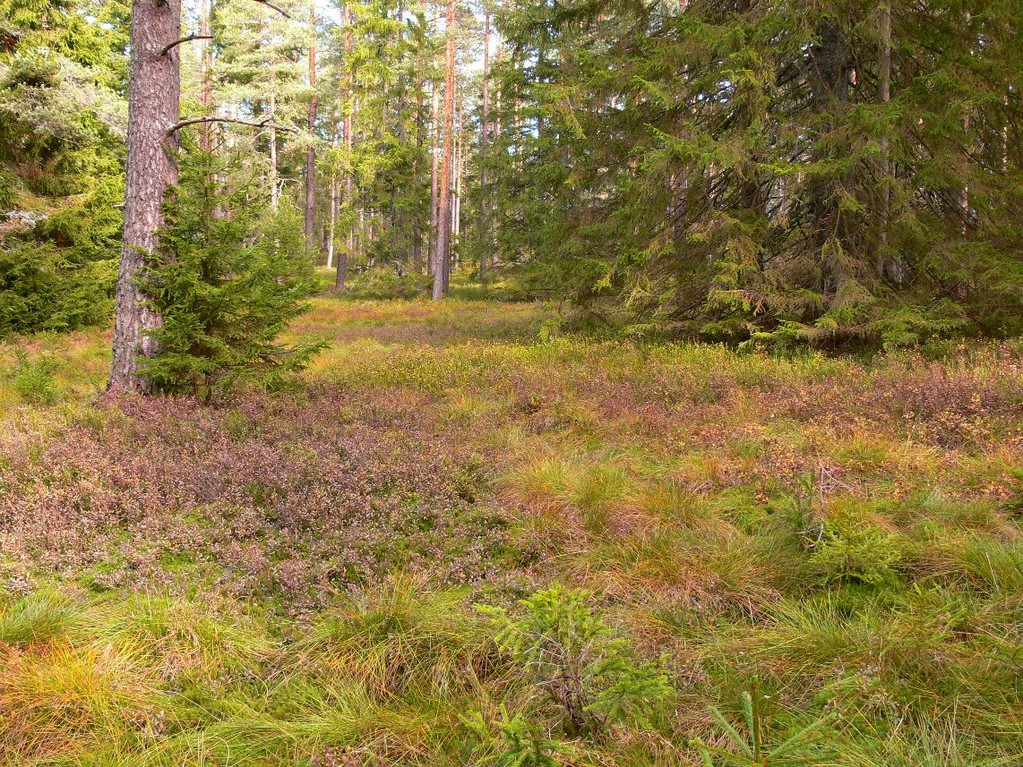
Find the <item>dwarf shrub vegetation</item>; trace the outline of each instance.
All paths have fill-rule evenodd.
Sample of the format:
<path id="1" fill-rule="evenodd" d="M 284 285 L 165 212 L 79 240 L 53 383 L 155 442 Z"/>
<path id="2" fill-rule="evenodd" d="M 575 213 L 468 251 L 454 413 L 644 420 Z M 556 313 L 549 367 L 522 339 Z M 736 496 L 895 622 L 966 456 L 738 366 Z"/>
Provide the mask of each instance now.
<path id="1" fill-rule="evenodd" d="M 309 339 L 328 332 L 335 341 L 300 374 L 302 396 L 272 396 L 246 389 L 231 392 L 231 407 L 209 408 L 192 397 L 96 398 L 108 372 L 104 333 L 42 334 L 0 346 L 0 537 L 0 763 L 27 767 L 246 764 L 276 767 L 515 765 L 788 765 L 792 767 L 1008 767 L 1023 753 L 1019 655 L 1023 584 L 1019 435 L 1023 426 L 1023 354 L 1018 343 L 973 343 L 929 361 L 905 352 L 861 360 L 813 353 L 791 359 L 712 346 L 600 341 L 569 334 L 543 341 L 540 331 L 553 306 L 463 302 L 363 301 L 329 295 L 309 298 L 312 310 L 293 319 L 288 338 Z M 29 366 L 48 357 L 59 402 L 28 401 L 14 389 L 21 351 Z"/>

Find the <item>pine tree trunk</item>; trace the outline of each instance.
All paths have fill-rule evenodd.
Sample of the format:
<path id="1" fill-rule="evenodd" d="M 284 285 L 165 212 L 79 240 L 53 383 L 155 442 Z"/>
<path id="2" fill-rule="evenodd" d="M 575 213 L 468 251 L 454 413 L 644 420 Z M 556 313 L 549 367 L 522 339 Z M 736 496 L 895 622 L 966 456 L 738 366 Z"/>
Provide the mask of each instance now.
<path id="1" fill-rule="evenodd" d="M 479 266 L 481 283 L 485 280 L 489 260 L 488 245 L 488 200 L 487 153 L 490 127 L 489 114 L 490 99 L 489 76 L 489 55 L 491 32 L 491 18 L 489 13 L 485 14 L 483 56 L 482 87 L 482 102 L 480 148 L 480 198 L 479 223 L 480 261 Z"/>
<path id="2" fill-rule="evenodd" d="M 269 170 L 269 181 L 271 201 L 271 209 L 276 212 L 279 206 L 278 154 L 277 133 L 275 126 L 276 120 L 276 66 L 275 47 L 271 30 L 270 50 L 269 54 L 270 84 L 268 99 L 268 116 L 271 122 L 268 135 L 270 165 Z"/>
<path id="3" fill-rule="evenodd" d="M 432 153 L 430 227 L 430 238 L 428 258 L 428 274 L 433 275 L 436 271 L 439 236 L 438 218 L 439 202 L 439 184 L 438 180 L 440 147 L 439 140 L 440 131 L 438 122 L 439 108 L 439 92 L 436 81 L 434 82 L 432 96 Z"/>
<path id="4" fill-rule="evenodd" d="M 464 170 L 464 138 L 461 132 L 462 117 L 461 106 L 459 104 L 456 132 L 454 163 L 454 189 L 452 205 L 453 212 L 452 225 L 453 234 L 452 239 L 453 258 L 457 264 L 458 254 L 457 247 L 461 241 L 461 207 Z"/>
<path id="5" fill-rule="evenodd" d="M 496 83 L 495 104 L 495 114 L 493 124 L 493 138 L 499 141 L 502 135 L 502 106 L 503 86 L 499 77 Z M 490 215 L 490 226 L 493 231 L 491 237 L 492 248 L 489 265 L 492 271 L 498 264 L 498 256 L 497 252 L 498 238 L 499 216 Z M 503 49 L 500 37 L 497 39 L 497 70 L 501 73 L 503 57 Z M 496 201 L 490 211 L 491 215 L 498 208 Z M 489 198 L 493 202 L 494 198 Z"/>
<path id="6" fill-rule="evenodd" d="M 335 252 L 334 242 L 335 242 L 336 225 L 340 190 L 336 172 L 332 172 L 330 183 L 330 204 L 327 247 L 327 269 L 331 268 L 333 264 Z"/>
<path id="7" fill-rule="evenodd" d="M 127 141 L 126 188 L 121 262 L 117 288 L 112 364 L 109 391 L 150 392 L 152 386 L 139 372 L 139 357 L 153 357 L 158 349 L 149 332 L 161 326 L 161 317 L 145 304 L 137 280 L 145 274 L 147 265 L 158 245 L 158 231 L 162 221 L 161 206 L 166 189 L 177 182 L 178 174 L 175 153 L 177 146 L 176 134 L 168 136 L 166 131 L 179 120 L 180 77 L 179 52 L 176 46 L 164 52 L 164 48 L 180 37 L 180 0 L 133 0 L 130 33 L 129 111 Z"/>
<path id="8" fill-rule="evenodd" d="M 210 0 L 202 0 L 200 10 L 200 33 L 204 38 L 200 40 L 200 98 L 203 115 L 212 115 L 213 97 L 212 77 L 213 59 L 213 41 L 204 37 L 211 35 L 211 13 Z M 214 123 L 204 123 L 200 126 L 199 145 L 201 150 L 207 153 L 212 152 Z"/>
<path id="9" fill-rule="evenodd" d="M 315 150 L 313 136 L 317 117 L 318 99 L 316 88 L 316 18 L 314 2 L 310 2 L 309 9 L 312 36 L 309 49 L 309 84 L 312 91 L 308 113 L 307 125 L 310 135 L 310 143 L 306 152 L 306 163 L 305 174 L 306 186 L 304 226 L 306 239 L 310 250 L 315 246 L 314 228 L 315 216 Z"/>
<path id="10" fill-rule="evenodd" d="M 446 27 L 447 44 L 445 97 L 444 112 L 445 117 L 443 154 L 440 185 L 440 208 L 438 216 L 440 224 L 440 230 L 432 296 L 433 300 L 438 300 L 447 293 L 449 282 L 451 230 L 451 182 L 453 155 L 456 72 L 456 28 L 456 0 L 447 0 Z"/>
<path id="11" fill-rule="evenodd" d="M 354 111 L 353 96 L 354 85 L 350 68 L 344 74 L 345 100 L 345 115 L 343 123 L 344 139 L 348 161 L 350 164 L 354 145 L 353 136 L 353 115 Z M 354 245 L 354 235 L 350 224 L 345 248 L 338 254 L 335 278 L 335 288 L 338 292 L 345 290 L 350 258 Z M 345 31 L 343 39 L 343 49 L 345 56 L 345 65 L 350 67 L 350 55 L 352 46 L 352 13 L 346 5 L 342 11 L 342 18 L 345 25 Z M 353 183 L 351 168 L 345 170 L 343 204 L 347 210 L 351 210 Z"/>
<path id="12" fill-rule="evenodd" d="M 877 261 L 878 277 L 883 280 L 888 272 L 897 284 L 902 280 L 901 264 L 896 260 L 889 261 L 888 250 L 892 195 L 893 170 L 890 155 L 889 139 L 886 130 L 880 141 L 880 156 L 882 180 L 881 198 L 882 212 L 880 246 Z M 882 0 L 880 10 L 880 32 L 878 86 L 878 100 L 885 105 L 889 104 L 891 99 L 892 61 L 892 13 L 891 0 Z"/>
<path id="13" fill-rule="evenodd" d="M 279 194 L 280 192 L 277 168 L 278 158 L 277 135 L 275 127 L 270 127 L 268 139 L 269 147 L 269 181 L 271 204 L 271 209 L 276 212 L 279 207 Z M 273 109 L 273 99 L 271 96 L 271 116 Z"/>
<path id="14" fill-rule="evenodd" d="M 412 182 L 415 189 L 419 190 L 420 165 L 419 161 L 423 146 L 424 121 L 423 86 L 422 70 L 417 74 L 417 83 L 415 135 L 416 152 L 413 159 L 412 176 Z M 422 273 L 422 223 L 420 213 L 417 209 L 413 217 L 412 230 L 412 264 L 417 274 Z"/>

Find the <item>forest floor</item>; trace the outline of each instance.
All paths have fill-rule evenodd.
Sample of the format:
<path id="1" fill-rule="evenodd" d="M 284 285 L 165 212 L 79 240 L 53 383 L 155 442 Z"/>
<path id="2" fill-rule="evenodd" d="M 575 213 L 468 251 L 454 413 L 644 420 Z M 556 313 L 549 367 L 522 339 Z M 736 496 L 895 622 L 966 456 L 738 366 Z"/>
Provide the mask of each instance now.
<path id="1" fill-rule="evenodd" d="M 754 727 L 765 752 L 811 724 L 771 765 L 1020 765 L 1023 738 L 1023 344 L 980 344 L 887 355 L 869 361 L 813 354 L 789 359 L 708 346 L 613 341 L 564 335 L 552 306 L 461 300 L 368 302 L 322 297 L 292 330 L 330 340 L 295 391 L 271 396 L 251 393 L 214 408 L 186 399 L 103 399 L 109 332 L 25 338 L 0 348 L 0 759 L 3 765 L 699 765 L 693 737 L 737 754 L 753 739 L 741 717 L 745 691 L 758 690 Z M 586 590 L 582 619 L 557 599 L 541 636 L 573 662 L 591 723 L 582 734 L 565 727 L 566 704 L 548 693 L 562 689 L 536 658 L 503 642 L 498 620 L 477 606 L 498 605 L 524 626 L 522 599 L 553 586 Z M 672 691 L 607 690 L 621 669 L 663 669 Z M 591 616 L 624 641 L 608 651 L 600 635 L 583 642 Z M 631 714 L 606 705 L 619 694 L 637 704 Z M 622 649 L 621 668 L 596 667 Z M 716 754 L 712 764 L 752 764 Z"/>

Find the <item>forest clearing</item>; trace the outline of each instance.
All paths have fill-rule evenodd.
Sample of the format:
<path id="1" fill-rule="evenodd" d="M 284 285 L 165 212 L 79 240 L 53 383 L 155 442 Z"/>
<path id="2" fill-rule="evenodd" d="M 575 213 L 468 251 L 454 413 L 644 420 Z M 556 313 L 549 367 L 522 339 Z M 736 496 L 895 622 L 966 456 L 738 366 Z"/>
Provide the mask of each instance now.
<path id="1" fill-rule="evenodd" d="M 1023 767 L 1023 0 L 0 0 L 0 767 Z"/>
<path id="2" fill-rule="evenodd" d="M 1023 555 L 1018 512 L 1023 504 L 1023 350 L 1018 343 L 962 345 L 862 361 L 811 354 L 785 359 L 715 347 L 576 338 L 557 333 L 554 306 L 472 302 L 317 300 L 291 332 L 330 335 L 330 344 L 288 394 L 247 396 L 215 409 L 172 398 L 96 400 L 108 374 L 108 332 L 41 337 L 2 347 L 0 470 L 4 598 L 0 622 L 0 741 L 5 765 L 698 764 L 693 738 L 740 753 L 709 709 L 717 706 L 748 743 L 741 712 L 744 691 L 761 690 L 765 749 L 817 723 L 780 765 L 1017 765 L 1023 739 L 1019 696 Z M 588 704 L 621 700 L 623 711 L 596 707 L 591 730 L 571 735 L 561 726 L 566 710 L 545 687 L 557 673 L 502 641 L 501 622 L 477 606 L 503 606 L 521 621 L 519 601 L 552 589 L 561 595 L 546 615 L 573 664 L 599 664 L 601 639 L 587 634 L 599 617 L 634 669 L 651 662 L 658 672 L 637 689 L 591 668 L 580 679 Z"/>

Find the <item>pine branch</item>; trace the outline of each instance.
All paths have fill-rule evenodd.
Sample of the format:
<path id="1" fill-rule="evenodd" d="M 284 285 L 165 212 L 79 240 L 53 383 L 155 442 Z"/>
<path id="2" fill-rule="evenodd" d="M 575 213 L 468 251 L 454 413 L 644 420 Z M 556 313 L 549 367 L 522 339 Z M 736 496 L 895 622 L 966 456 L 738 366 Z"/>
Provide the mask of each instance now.
<path id="1" fill-rule="evenodd" d="M 286 18 L 291 19 L 291 15 L 281 8 L 268 0 L 253 0 L 253 1 L 264 5 L 281 14 Z"/>
<path id="2" fill-rule="evenodd" d="M 180 45 L 195 40 L 210 40 L 214 39 L 212 35 L 192 34 L 185 37 L 180 38 L 168 44 L 162 48 L 159 55 L 164 56 L 168 54 L 171 50 Z"/>
<path id="3" fill-rule="evenodd" d="M 285 132 L 296 133 L 297 129 L 291 127 L 273 123 L 269 118 L 262 121 L 252 121 L 235 118 L 206 116 L 202 117 L 195 117 L 182 120 L 167 129 L 166 134 L 169 137 L 179 130 L 190 125 L 212 123 L 226 123 L 237 124 L 260 128 L 271 128 Z"/>

